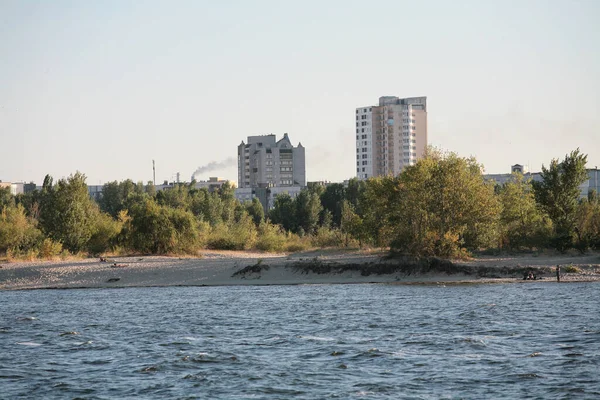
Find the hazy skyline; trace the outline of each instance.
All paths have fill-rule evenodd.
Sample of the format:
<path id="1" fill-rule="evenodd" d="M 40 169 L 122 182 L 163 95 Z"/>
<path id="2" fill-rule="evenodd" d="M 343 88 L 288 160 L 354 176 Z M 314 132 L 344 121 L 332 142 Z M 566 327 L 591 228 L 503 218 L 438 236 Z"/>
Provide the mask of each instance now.
<path id="1" fill-rule="evenodd" d="M 121 1 L 0 1 L 0 135 L 2 146 L 0 181 L 42 181 L 46 173 L 58 179 L 80 170 L 88 177 L 88 185 L 129 178 L 138 181 L 152 180 L 152 159 L 156 160 L 156 181 L 173 180 L 177 171 L 185 181 L 196 171 L 237 181 L 237 165 L 231 162 L 241 141 L 252 135 L 288 133 L 293 144 L 306 146 L 306 180 L 341 181 L 355 176 L 355 107 L 377 104 L 379 96 L 428 96 L 428 143 L 463 156 L 474 155 L 489 173 L 509 172 L 511 163 L 527 164 L 532 172 L 578 147 L 588 155 L 588 167 L 600 166 L 600 28 L 600 1 L 372 1 L 285 2 Z M 209 164 L 220 168 L 206 172 Z"/>

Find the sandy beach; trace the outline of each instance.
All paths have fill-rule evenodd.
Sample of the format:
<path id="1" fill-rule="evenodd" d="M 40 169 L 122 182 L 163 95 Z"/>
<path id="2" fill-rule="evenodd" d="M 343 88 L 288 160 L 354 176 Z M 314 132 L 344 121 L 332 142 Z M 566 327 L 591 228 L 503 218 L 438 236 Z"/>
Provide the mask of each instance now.
<path id="1" fill-rule="evenodd" d="M 335 251 L 325 250 L 291 254 L 271 254 L 247 252 L 204 251 L 197 257 L 164 257 L 158 256 L 114 257 L 101 262 L 99 258 L 64 261 L 0 262 L 0 290 L 40 289 L 45 288 L 95 288 L 118 287 L 249 285 L 335 284 L 350 283 L 438 284 L 488 283 L 524 283 L 535 282 L 523 280 L 524 271 L 531 270 L 544 281 L 556 282 L 555 267 L 561 265 L 561 282 L 600 281 L 600 255 L 596 253 L 583 255 L 524 255 L 508 257 L 479 257 L 467 261 L 441 262 L 437 261 L 429 265 L 414 265 L 404 259 L 388 259 L 385 252 Z M 566 272 L 573 267 L 577 267 L 575 272 Z"/>

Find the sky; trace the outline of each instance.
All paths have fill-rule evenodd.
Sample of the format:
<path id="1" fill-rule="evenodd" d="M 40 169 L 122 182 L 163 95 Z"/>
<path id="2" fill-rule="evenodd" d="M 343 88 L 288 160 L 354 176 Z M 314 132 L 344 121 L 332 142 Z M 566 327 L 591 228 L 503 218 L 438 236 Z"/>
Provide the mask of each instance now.
<path id="1" fill-rule="evenodd" d="M 588 157 L 588 168 L 600 165 L 600 2 L 595 0 L 363 1 L 260 1 L 130 1 L 126 0 L 84 1 L 0 0 L 0 181 L 33 181 L 40 185 L 46 173 L 60 180 L 80 170 L 91 185 L 127 179 L 146 182 L 152 179 L 152 159 L 156 165 L 156 182 L 173 181 L 178 172 L 184 182 L 199 168 L 198 181 L 217 176 L 237 181 L 237 146 L 252 135 L 288 133 L 293 144 L 301 143 L 306 149 L 306 180 L 340 182 L 355 175 L 355 108 L 377 104 L 379 96 L 428 96 L 428 144 L 466 157 L 475 156 L 489 174 L 510 172 L 510 164 L 524 164 L 533 172 L 579 147 Z"/>

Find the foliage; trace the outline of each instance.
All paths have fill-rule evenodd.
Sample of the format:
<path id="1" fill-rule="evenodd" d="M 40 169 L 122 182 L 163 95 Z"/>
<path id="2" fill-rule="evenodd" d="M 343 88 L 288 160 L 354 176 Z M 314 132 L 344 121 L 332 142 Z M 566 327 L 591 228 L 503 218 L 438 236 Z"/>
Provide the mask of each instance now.
<path id="1" fill-rule="evenodd" d="M 541 248 L 546 246 L 551 235 L 552 224 L 547 215 L 536 204 L 532 189 L 530 180 L 524 180 L 523 175 L 519 174 L 514 174 L 511 180 L 503 185 L 500 189 L 499 196 L 502 206 L 502 210 L 500 215 L 501 229 L 501 246 L 515 250 L 522 248 Z"/>
<path id="2" fill-rule="evenodd" d="M 324 227 L 323 226 L 318 228 L 315 234 L 310 237 L 313 247 L 325 248 L 328 247 L 342 247 L 344 244 L 344 239 L 342 233 L 338 230 L 340 229 Z"/>
<path id="3" fill-rule="evenodd" d="M 500 207 L 492 185 L 484 181 L 481 172 L 482 167 L 472 158 L 462 158 L 453 153 L 445 154 L 430 148 L 425 157 L 412 166 L 407 167 L 399 177 L 391 189 L 394 201 L 387 204 L 389 216 L 386 222 L 394 223 L 394 238 L 392 249 L 413 255 L 424 256 L 460 257 L 469 249 L 491 246 L 497 238 L 498 218 Z"/>
<path id="4" fill-rule="evenodd" d="M 131 211 L 131 219 L 128 223 L 128 237 L 131 248 L 135 249 L 144 253 L 160 254 L 179 253 L 193 253 L 198 249 L 200 242 L 200 225 L 191 212 L 159 205 L 154 199 L 147 199 L 141 204 L 135 205 Z"/>
<path id="5" fill-rule="evenodd" d="M 554 235 L 550 245 L 560 251 L 565 251 L 574 245 L 576 214 L 580 191 L 579 187 L 588 177 L 586 169 L 587 155 L 581 154 L 578 148 L 565 156 L 564 160 L 560 162 L 556 159 L 552 160 L 549 168 L 542 166 L 542 182 L 532 182 L 536 201 L 549 216 L 553 223 L 554 229 Z"/>
<path id="6" fill-rule="evenodd" d="M 15 204 L 15 199 L 13 195 L 12 196 L 10 187 L 0 187 L 0 211 L 7 207 L 16 205 Z"/>
<path id="7" fill-rule="evenodd" d="M 346 202 L 346 189 L 342 183 L 332 183 L 327 186 L 320 197 L 321 203 L 324 210 L 329 212 L 331 216 L 333 226 L 340 227 L 342 216 L 342 205 L 345 200 Z"/>
<path id="8" fill-rule="evenodd" d="M 49 238 L 62 243 L 64 248 L 73 253 L 85 250 L 87 243 L 94 233 L 95 220 L 99 213 L 97 204 L 90 198 L 85 180 L 85 175 L 77 172 L 68 178 L 59 180 L 56 186 L 52 187 L 44 185 L 45 192 L 42 199 L 40 214 L 40 225 L 43 231 Z"/>
<path id="9" fill-rule="evenodd" d="M 93 229 L 93 232 L 87 244 L 88 251 L 93 254 L 100 254 L 109 250 L 116 242 L 117 238 L 123 227 L 123 223 L 118 220 L 114 220 L 109 214 L 98 212 L 95 218 Z"/>
<path id="10" fill-rule="evenodd" d="M 276 196 L 273 209 L 270 210 L 269 215 L 270 220 L 275 224 L 279 224 L 287 231 L 297 232 L 298 224 L 296 218 L 296 207 L 294 199 L 287 193 L 281 193 Z"/>
<path id="11" fill-rule="evenodd" d="M 29 251 L 36 248 L 43 241 L 43 236 L 41 232 L 36 226 L 36 221 L 26 216 L 23 206 L 19 205 L 6 207 L 0 211 L 0 253 L 5 253 L 10 250 L 14 255 L 15 251 L 20 253 Z"/>
<path id="12" fill-rule="evenodd" d="M 39 255 L 41 258 L 48 259 L 52 259 L 61 255 L 63 252 L 62 244 L 58 242 L 55 242 L 49 238 L 45 238 L 40 246 Z"/>
<path id="13" fill-rule="evenodd" d="M 591 192 L 588 197 L 579 203 L 576 211 L 575 224 L 576 241 L 575 246 L 580 252 L 585 252 L 589 247 L 596 250 L 600 249 L 600 200 L 595 192 Z"/>
<path id="14" fill-rule="evenodd" d="M 341 210 L 340 230 L 344 237 L 344 246 L 349 247 L 353 239 L 359 240 L 359 245 L 362 245 L 363 229 L 363 219 L 355 213 L 355 207 L 351 203 L 346 200 L 343 200 Z"/>
<path id="15" fill-rule="evenodd" d="M 302 190 L 294 200 L 296 207 L 296 225 L 298 226 L 298 230 L 302 229 L 302 231 L 308 234 L 311 234 L 315 232 L 318 226 L 320 214 L 323 208 L 322 208 L 319 196 L 317 193 L 313 192 L 312 193 L 308 190 Z"/>
<path id="16" fill-rule="evenodd" d="M 251 202 L 247 202 L 245 206 L 246 212 L 250 215 L 254 222 L 258 228 L 264 220 L 265 215 L 263 206 L 257 198 L 253 198 Z"/>
<path id="17" fill-rule="evenodd" d="M 287 236 L 280 226 L 272 224 L 263 221 L 258 228 L 257 240 L 254 247 L 258 250 L 272 252 L 276 252 L 283 251 L 285 248 L 287 240 Z"/>

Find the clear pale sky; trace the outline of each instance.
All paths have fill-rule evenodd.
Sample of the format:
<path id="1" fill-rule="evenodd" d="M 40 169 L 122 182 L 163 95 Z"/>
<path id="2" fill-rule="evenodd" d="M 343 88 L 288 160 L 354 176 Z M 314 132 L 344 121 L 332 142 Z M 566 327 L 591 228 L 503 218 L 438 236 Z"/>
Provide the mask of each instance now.
<path id="1" fill-rule="evenodd" d="M 41 182 L 46 173 L 58 179 L 80 170 L 88 176 L 88 185 L 129 178 L 145 182 L 152 179 L 152 159 L 156 160 L 156 183 L 180 174 L 187 182 L 196 168 L 209 164 L 226 165 L 198 176 L 202 180 L 214 175 L 237 181 L 236 148 L 248 135 L 288 133 L 293 144 L 305 145 L 307 180 L 339 181 L 355 176 L 354 108 L 374 104 L 384 95 L 428 97 L 429 144 L 466 156 L 474 155 L 489 173 L 509 172 L 511 163 L 526 164 L 533 172 L 578 147 L 588 155 L 588 167 L 600 166 L 600 0 L 549 1 L 397 1 L 227 1 L 46 1 L 0 0 L 0 180 Z"/>

